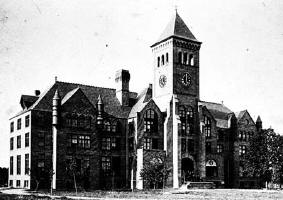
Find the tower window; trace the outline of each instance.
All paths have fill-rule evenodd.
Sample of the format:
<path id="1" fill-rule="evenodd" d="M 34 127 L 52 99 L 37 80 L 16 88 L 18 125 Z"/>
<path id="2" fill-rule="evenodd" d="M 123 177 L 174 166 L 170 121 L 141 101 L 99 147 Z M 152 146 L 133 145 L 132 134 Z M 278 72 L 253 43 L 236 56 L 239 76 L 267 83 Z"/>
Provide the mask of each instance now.
<path id="1" fill-rule="evenodd" d="M 157 66 L 160 67 L 160 57 L 158 57 L 157 60 Z"/>
<path id="2" fill-rule="evenodd" d="M 194 66 L 194 58 L 193 54 L 190 54 L 189 59 L 189 64 L 192 66 Z"/>
<path id="3" fill-rule="evenodd" d="M 162 65 L 166 64 L 163 62 L 165 62 L 164 57 L 164 55 L 162 55 L 161 59 Z"/>
<path id="4" fill-rule="evenodd" d="M 182 63 L 182 52 L 179 52 L 178 55 L 178 63 Z"/>
<path id="5" fill-rule="evenodd" d="M 211 137 L 211 122 L 209 118 L 205 116 L 204 119 L 204 125 L 205 123 L 204 128 L 204 132 L 206 137 L 209 138 Z"/>
<path id="6" fill-rule="evenodd" d="M 169 61 L 169 55 L 170 54 L 166 53 L 166 63 L 170 62 Z"/>
<path id="7" fill-rule="evenodd" d="M 185 52 L 184 55 L 183 60 L 183 64 L 188 64 L 188 53 Z"/>

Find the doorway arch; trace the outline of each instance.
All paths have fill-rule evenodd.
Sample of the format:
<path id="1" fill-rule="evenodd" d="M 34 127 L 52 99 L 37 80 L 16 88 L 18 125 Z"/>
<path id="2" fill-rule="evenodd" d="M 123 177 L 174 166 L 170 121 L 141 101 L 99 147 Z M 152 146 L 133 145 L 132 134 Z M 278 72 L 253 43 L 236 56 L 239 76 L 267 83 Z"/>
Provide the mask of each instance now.
<path id="1" fill-rule="evenodd" d="M 181 162 L 182 178 L 182 183 L 184 183 L 188 181 L 194 181 L 195 177 L 194 170 L 194 162 L 191 158 L 187 157 L 185 158 L 183 158 Z"/>

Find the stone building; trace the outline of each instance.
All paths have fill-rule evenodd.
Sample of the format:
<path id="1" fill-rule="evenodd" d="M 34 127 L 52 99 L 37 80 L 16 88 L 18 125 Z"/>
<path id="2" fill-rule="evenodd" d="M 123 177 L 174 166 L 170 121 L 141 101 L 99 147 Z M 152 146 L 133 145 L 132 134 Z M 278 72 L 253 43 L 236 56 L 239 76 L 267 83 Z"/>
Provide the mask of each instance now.
<path id="1" fill-rule="evenodd" d="M 168 164 L 171 172 L 166 183 L 167 187 L 179 188 L 184 182 L 192 180 L 210 181 L 215 182 L 218 187 L 248 187 L 255 186 L 254 180 L 243 177 L 241 159 L 249 145 L 249 138 L 261 128 L 260 116 L 255 124 L 247 110 L 235 113 L 222 104 L 204 101 L 199 98 L 199 56 L 201 44 L 192 33 L 181 18 L 176 12 L 156 43 L 151 46 L 154 61 L 153 68 L 154 78 L 153 83 L 138 94 L 129 90 L 130 74 L 127 70 L 117 70 L 115 80 L 117 88 L 113 89 L 56 81 L 43 93 L 36 91 L 34 96 L 22 95 L 20 102 L 23 110 L 10 119 L 10 159 L 9 182 L 11 187 L 35 188 L 38 182 L 40 187 L 59 189 L 73 187 L 73 175 L 75 174 L 80 187 L 88 189 L 121 188 L 133 188 L 142 189 L 147 184 L 139 177 L 144 165 L 152 160 L 166 155 Z"/>

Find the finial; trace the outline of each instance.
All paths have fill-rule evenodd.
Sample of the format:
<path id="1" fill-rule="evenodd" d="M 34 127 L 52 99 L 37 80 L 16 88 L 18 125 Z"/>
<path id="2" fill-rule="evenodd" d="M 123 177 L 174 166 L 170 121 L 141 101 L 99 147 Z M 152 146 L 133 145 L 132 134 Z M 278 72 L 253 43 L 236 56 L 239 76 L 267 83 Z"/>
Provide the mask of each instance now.
<path id="1" fill-rule="evenodd" d="M 55 82 L 57 82 L 57 76 L 55 76 Z"/>
<path id="2" fill-rule="evenodd" d="M 103 102 L 101 96 L 99 94 L 98 99 L 97 105 L 98 104 L 103 104 Z"/>
<path id="3" fill-rule="evenodd" d="M 178 6 L 176 5 L 175 4 L 175 9 L 176 15 L 178 11 L 176 10 L 178 10 Z"/>

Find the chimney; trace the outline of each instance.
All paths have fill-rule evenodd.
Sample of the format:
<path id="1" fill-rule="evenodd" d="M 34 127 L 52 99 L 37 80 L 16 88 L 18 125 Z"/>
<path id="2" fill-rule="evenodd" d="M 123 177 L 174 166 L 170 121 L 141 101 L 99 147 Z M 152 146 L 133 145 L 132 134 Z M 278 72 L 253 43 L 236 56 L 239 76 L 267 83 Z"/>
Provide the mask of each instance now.
<path id="1" fill-rule="evenodd" d="M 35 96 L 39 96 L 40 94 L 40 90 L 35 90 Z"/>
<path id="2" fill-rule="evenodd" d="M 116 72 L 115 80 L 116 84 L 116 96 L 120 102 L 121 105 L 124 106 L 128 106 L 129 104 L 129 88 L 130 74 L 128 70 L 125 70 L 123 69 Z"/>

